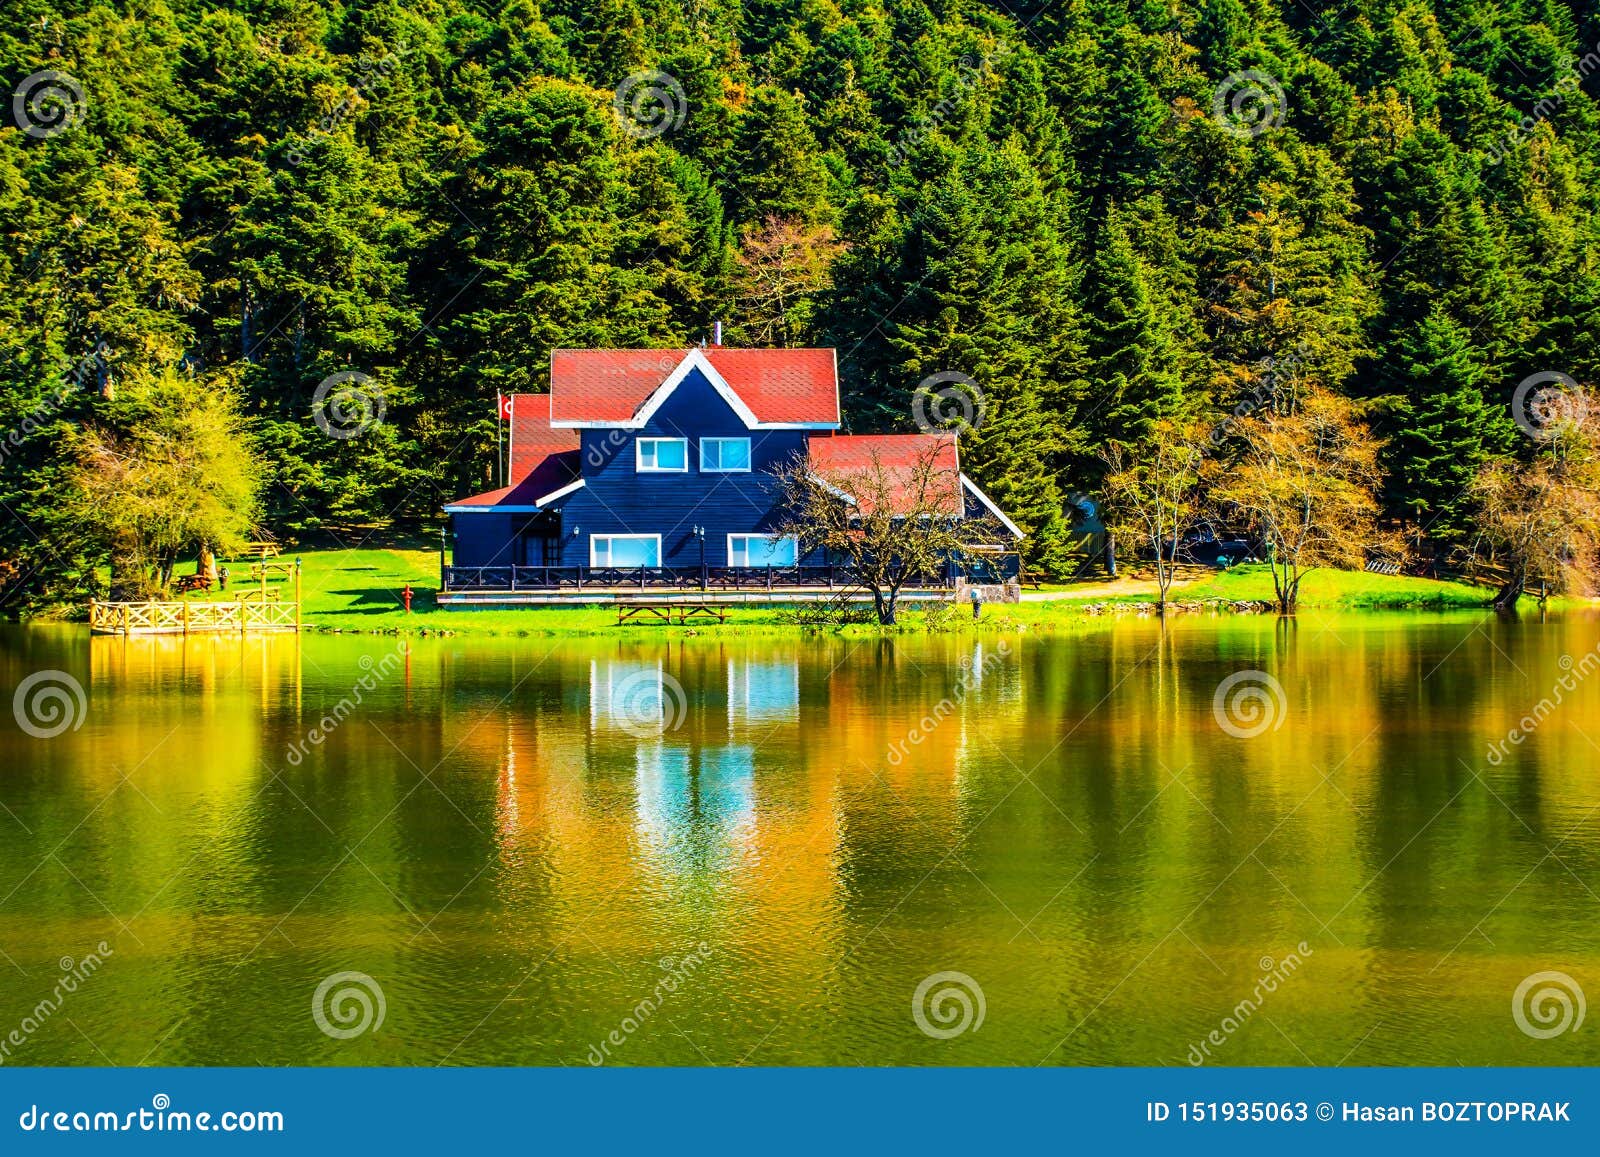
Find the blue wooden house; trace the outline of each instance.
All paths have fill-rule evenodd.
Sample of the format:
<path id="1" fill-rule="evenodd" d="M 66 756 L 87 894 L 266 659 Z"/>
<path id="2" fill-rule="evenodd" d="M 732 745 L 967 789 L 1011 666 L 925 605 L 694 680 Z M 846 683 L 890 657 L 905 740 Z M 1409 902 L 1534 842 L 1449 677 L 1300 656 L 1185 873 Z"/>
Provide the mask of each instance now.
<path id="1" fill-rule="evenodd" d="M 557 588 L 608 583 L 650 585 L 739 585 L 754 574 L 787 585 L 822 581 L 829 559 L 799 556 L 795 539 L 775 536 L 782 516 L 773 468 L 802 456 L 821 469 L 847 471 L 866 462 L 911 462 L 920 455 L 937 454 L 955 518 L 988 514 L 1016 540 L 1022 534 L 960 469 L 958 439 L 950 433 L 857 436 L 841 434 L 835 351 L 824 349 L 743 349 L 715 346 L 682 350 L 557 350 L 552 356 L 550 393 L 515 395 L 510 401 L 510 486 L 447 504 L 454 556 L 444 575 L 446 590 Z"/>

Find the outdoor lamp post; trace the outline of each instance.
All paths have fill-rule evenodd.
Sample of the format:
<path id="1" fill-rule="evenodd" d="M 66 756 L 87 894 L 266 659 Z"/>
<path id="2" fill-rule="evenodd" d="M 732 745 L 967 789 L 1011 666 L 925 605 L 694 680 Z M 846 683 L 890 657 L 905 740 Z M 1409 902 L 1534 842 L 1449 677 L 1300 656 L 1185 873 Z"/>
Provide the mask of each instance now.
<path id="1" fill-rule="evenodd" d="M 708 585 L 708 575 L 706 563 L 705 528 L 699 525 L 695 525 L 692 530 L 699 543 L 700 563 L 700 584 L 702 591 L 706 590 Z"/>

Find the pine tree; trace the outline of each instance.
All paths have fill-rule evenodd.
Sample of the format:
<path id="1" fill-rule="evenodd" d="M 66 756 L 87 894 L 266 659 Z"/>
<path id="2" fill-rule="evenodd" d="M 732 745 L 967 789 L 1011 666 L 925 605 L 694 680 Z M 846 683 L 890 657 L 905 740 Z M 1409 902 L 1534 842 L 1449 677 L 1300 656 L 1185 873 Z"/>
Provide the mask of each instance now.
<path id="1" fill-rule="evenodd" d="M 1093 399 L 1083 419 L 1097 446 L 1113 440 L 1129 443 L 1148 437 L 1159 418 L 1175 416 L 1183 401 L 1178 351 L 1168 319 L 1163 317 L 1148 284 L 1147 273 L 1129 237 L 1127 222 L 1115 205 L 1102 229 L 1086 285 L 1086 312 Z"/>
<path id="2" fill-rule="evenodd" d="M 1389 454 L 1392 481 L 1388 498 L 1392 508 L 1403 510 L 1415 527 L 1445 550 L 1463 544 L 1471 533 L 1473 508 L 1469 490 L 1483 463 L 1505 444 L 1503 434 L 1492 417 L 1483 392 L 1486 370 L 1481 354 L 1474 347 L 1468 330 L 1450 317 L 1442 306 L 1436 306 L 1416 330 L 1403 336 L 1399 344 L 1397 377 L 1406 385 L 1405 398 L 1394 417 L 1395 429 Z"/>

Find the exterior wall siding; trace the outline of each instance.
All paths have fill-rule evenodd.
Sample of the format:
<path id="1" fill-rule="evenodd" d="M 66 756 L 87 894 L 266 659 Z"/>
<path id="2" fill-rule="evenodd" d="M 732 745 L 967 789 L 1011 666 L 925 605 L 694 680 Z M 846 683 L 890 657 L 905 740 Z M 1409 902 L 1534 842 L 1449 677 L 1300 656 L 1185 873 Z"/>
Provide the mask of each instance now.
<path id="1" fill-rule="evenodd" d="M 516 544 L 513 538 L 512 516 L 505 513 L 473 513 L 451 515 L 453 546 L 452 558 L 455 565 L 468 567 L 512 565 L 518 561 L 515 557 Z"/>
<path id="2" fill-rule="evenodd" d="M 582 470 L 585 486 L 560 502 L 564 565 L 588 564 L 592 534 L 661 534 L 663 565 L 689 567 L 701 564 L 700 544 L 692 529 L 698 525 L 705 529 L 705 563 L 710 566 L 728 566 L 727 535 L 733 533 L 771 534 L 780 520 L 778 487 L 771 473 L 773 467 L 805 451 L 805 430 L 749 430 L 698 370 L 684 380 L 643 429 L 594 429 L 582 430 Z M 703 437 L 747 437 L 751 439 L 751 470 L 747 473 L 701 473 L 698 444 Z M 687 439 L 687 469 L 683 472 L 639 472 L 636 468 L 636 442 L 639 437 L 679 437 Z M 820 564 L 820 555 L 801 561 Z"/>

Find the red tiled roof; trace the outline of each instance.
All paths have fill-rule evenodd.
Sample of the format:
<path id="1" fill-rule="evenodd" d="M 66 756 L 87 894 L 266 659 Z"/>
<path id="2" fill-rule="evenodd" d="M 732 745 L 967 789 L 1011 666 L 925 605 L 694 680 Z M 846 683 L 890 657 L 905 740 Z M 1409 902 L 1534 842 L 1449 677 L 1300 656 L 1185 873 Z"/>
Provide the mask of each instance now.
<path id="1" fill-rule="evenodd" d="M 518 394 L 511 397 L 510 444 L 510 477 L 514 483 L 535 469 L 548 455 L 581 448 L 579 431 L 551 428 L 551 396 L 543 394 Z"/>
<path id="2" fill-rule="evenodd" d="M 812 436 L 809 445 L 809 461 L 812 472 L 830 485 L 852 496 L 866 514 L 873 495 L 856 493 L 870 485 L 876 490 L 875 471 L 882 469 L 892 505 L 909 508 L 917 503 L 917 479 L 926 462 L 931 471 L 923 504 L 957 516 L 963 511 L 956 435 L 950 432 L 894 435 L 850 435 Z"/>
<path id="3" fill-rule="evenodd" d="M 534 469 L 511 486 L 456 500 L 449 506 L 503 506 L 532 507 L 542 498 L 579 479 L 581 453 L 575 449 L 547 455 L 536 464 Z"/>
<path id="4" fill-rule="evenodd" d="M 700 350 L 761 424 L 821 423 L 839 424 L 838 391 L 833 349 L 739 349 L 717 346 Z M 630 419 L 691 351 L 686 349 L 640 349 L 632 350 L 556 350 L 552 352 L 551 375 L 552 418 L 556 421 L 622 422 Z"/>

